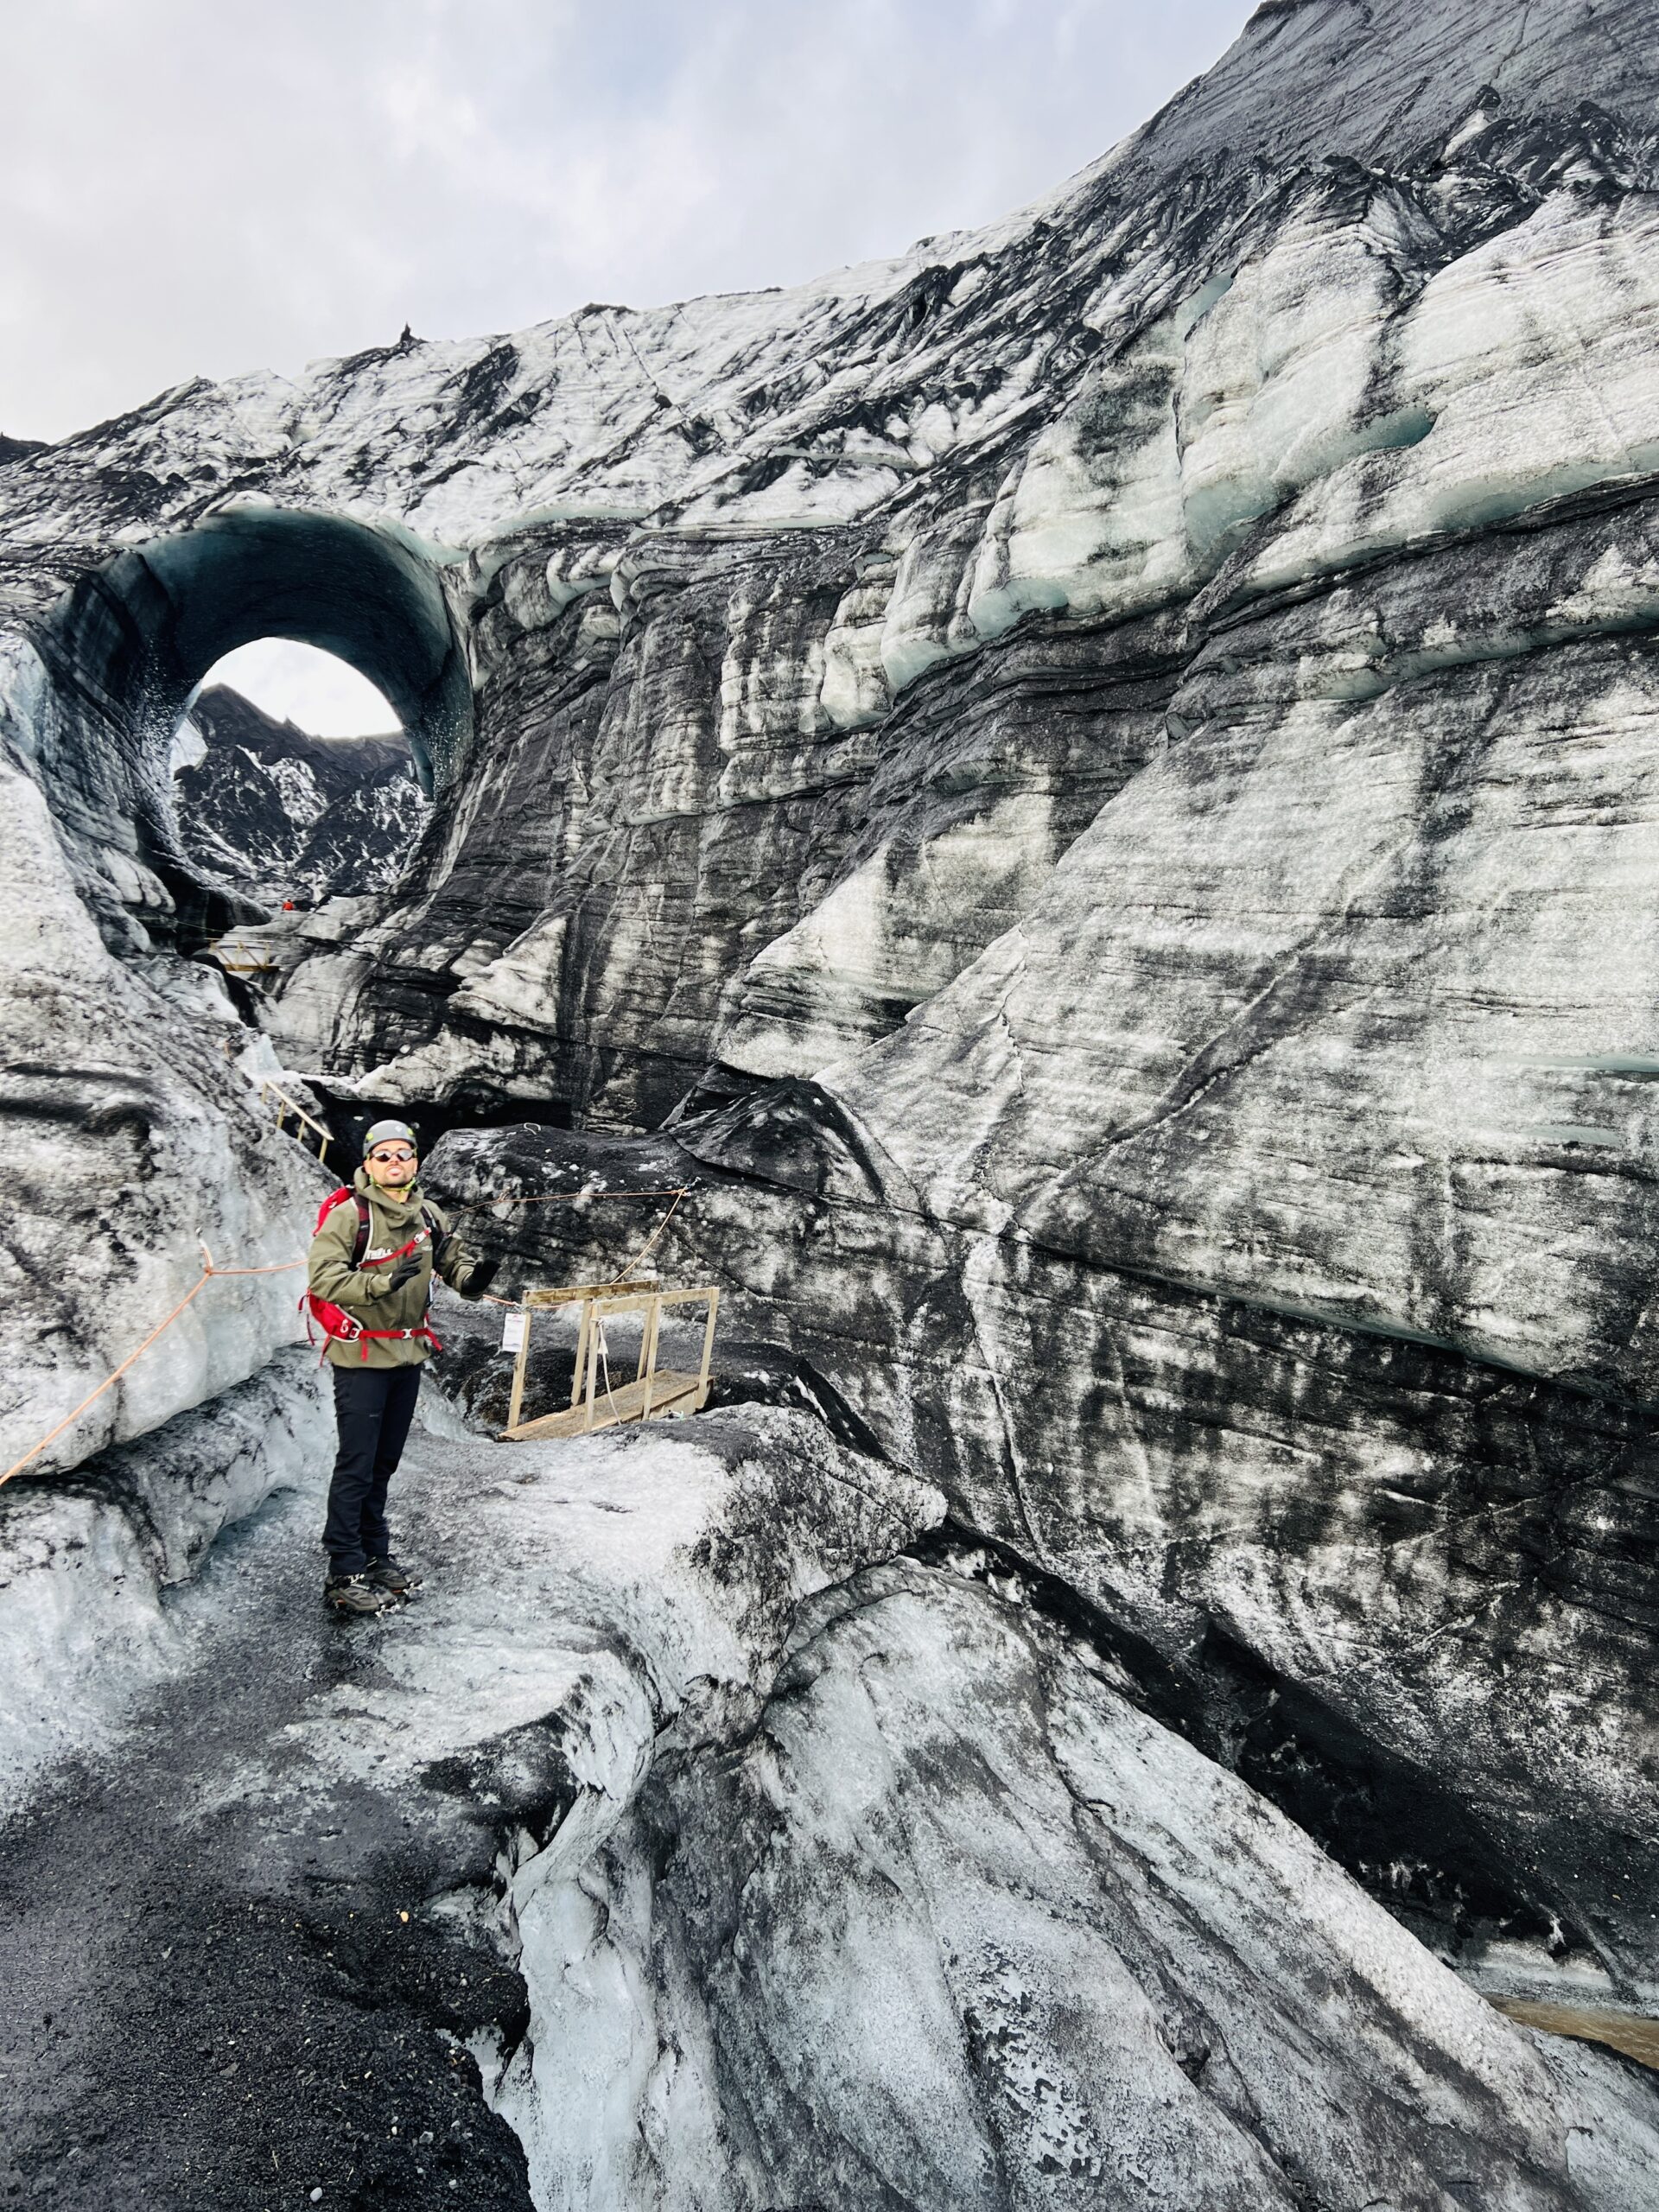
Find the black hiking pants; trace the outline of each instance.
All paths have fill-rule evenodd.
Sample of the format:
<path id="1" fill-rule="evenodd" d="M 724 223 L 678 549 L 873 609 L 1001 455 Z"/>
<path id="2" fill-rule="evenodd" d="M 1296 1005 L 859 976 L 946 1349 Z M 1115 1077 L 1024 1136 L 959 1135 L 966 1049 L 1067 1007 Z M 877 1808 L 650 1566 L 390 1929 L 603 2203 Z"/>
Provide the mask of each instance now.
<path id="1" fill-rule="evenodd" d="M 332 1370 L 339 1446 L 329 1491 L 323 1543 L 329 1555 L 329 1574 L 335 1577 L 362 1573 L 372 1560 L 389 1557 L 391 1547 L 385 1509 L 389 1481 L 398 1465 L 413 1417 L 421 1381 L 419 1363 L 388 1368 L 334 1366 Z"/>

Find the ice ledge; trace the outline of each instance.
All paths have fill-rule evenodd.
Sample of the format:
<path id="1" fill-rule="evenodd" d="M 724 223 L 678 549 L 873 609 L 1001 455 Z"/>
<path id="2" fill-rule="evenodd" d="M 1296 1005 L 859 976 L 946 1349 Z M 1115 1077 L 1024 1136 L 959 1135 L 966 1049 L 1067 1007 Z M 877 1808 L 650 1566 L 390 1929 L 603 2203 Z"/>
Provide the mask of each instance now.
<path id="1" fill-rule="evenodd" d="M 71 1472 L 19 1478 L 0 1492 L 0 1814 L 14 1812 L 47 1768 L 70 1757 L 90 1756 L 115 1740 L 133 1703 L 186 1661 L 187 1650 L 164 1606 L 162 1592 L 194 1575 L 219 1536 L 281 1490 L 321 1491 L 331 1458 L 326 1394 L 313 1357 L 289 1347 L 241 1385 L 176 1416 L 144 1437 L 105 1449 Z"/>

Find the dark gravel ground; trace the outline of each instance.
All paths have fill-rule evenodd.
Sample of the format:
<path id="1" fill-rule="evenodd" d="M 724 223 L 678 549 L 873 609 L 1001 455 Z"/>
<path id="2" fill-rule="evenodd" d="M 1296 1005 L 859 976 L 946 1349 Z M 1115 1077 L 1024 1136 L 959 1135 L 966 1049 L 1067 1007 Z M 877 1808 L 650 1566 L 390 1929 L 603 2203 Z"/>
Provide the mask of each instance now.
<path id="1" fill-rule="evenodd" d="M 222 1541 L 199 1581 L 168 1601 L 192 1651 L 188 1665 L 149 1700 L 117 1757 L 61 1778 L 53 1796 L 0 1829 L 0 2203 L 45 2202 L 65 2212 L 284 2212 L 302 2207 L 530 2207 L 518 2139 L 487 2109 L 466 2037 L 490 2026 L 515 2039 L 524 2014 L 522 1984 L 452 1916 L 421 1909 L 459 1880 L 486 1881 L 494 1840 L 458 1800 L 445 1845 L 428 1817 L 406 1821 L 371 1793 L 290 1814 L 238 1777 L 238 1766 L 314 1694 L 374 1678 L 378 1641 L 414 1621 L 363 1628 L 334 1621 L 321 1608 L 315 1499 L 280 1497 Z M 421 1474 L 418 1455 L 399 1482 L 417 1551 Z"/>
<path id="2" fill-rule="evenodd" d="M 384 1622 L 341 1623 L 321 1605 L 320 1497 L 281 1495 L 219 1540 L 197 1578 L 163 1600 L 185 1661 L 136 1707 L 113 1751 L 59 1775 L 50 1793 L 0 1825 L 0 2206 L 34 2202 L 94 2212 L 284 2212 L 297 2207 L 531 2206 L 518 2140 L 488 2108 L 467 2038 L 486 2031 L 512 2049 L 527 2019 L 524 1988 L 466 1908 L 489 1903 L 503 1827 L 519 1821 L 548 1833 L 575 1787 L 546 1744 L 515 1732 L 505 1779 L 488 1753 L 429 1760 L 405 1789 L 359 1784 L 307 1764 L 307 1732 L 341 1707 L 365 1717 L 390 1683 L 380 1655 L 490 1580 L 498 1565 L 475 1529 L 457 1550 L 455 1512 L 469 1485 L 499 1486 L 502 1465 L 416 1431 L 393 1492 L 399 1550 L 435 1569 L 433 1596 Z M 504 1415 L 511 1361 L 499 1352 L 500 1316 L 447 1302 L 445 1386 L 486 1432 Z M 769 1402 L 810 1409 L 836 1429 L 843 1409 L 775 1347 L 722 1345 L 712 1402 Z M 541 1400 L 569 1395 L 570 1351 L 544 1330 L 533 1378 Z"/>

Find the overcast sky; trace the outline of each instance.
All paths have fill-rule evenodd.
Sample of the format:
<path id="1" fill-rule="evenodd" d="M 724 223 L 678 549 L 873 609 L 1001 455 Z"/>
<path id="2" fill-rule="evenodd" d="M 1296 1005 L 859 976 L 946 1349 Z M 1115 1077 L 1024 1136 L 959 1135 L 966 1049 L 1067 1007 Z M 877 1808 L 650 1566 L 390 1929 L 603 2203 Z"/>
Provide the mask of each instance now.
<path id="1" fill-rule="evenodd" d="M 788 283 L 1009 212 L 1095 158 L 1215 60 L 1244 25 L 1248 0 L 0 0 L 7 99 L 0 149 L 0 433 L 54 439 L 191 376 L 276 369 L 392 340 L 407 321 L 420 336 L 457 337 L 515 328 L 597 300 L 645 306 L 708 290 Z"/>

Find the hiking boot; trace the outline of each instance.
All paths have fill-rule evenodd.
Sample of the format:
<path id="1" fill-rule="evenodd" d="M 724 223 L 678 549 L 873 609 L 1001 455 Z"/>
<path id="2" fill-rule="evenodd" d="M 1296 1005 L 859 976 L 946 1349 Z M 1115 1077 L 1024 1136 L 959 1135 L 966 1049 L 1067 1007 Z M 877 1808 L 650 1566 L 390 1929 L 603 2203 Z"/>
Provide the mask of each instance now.
<path id="1" fill-rule="evenodd" d="M 423 1578 L 416 1572 L 403 1566 L 391 1556 L 371 1560 L 365 1578 L 376 1588 L 397 1598 L 421 1586 Z"/>
<path id="2" fill-rule="evenodd" d="M 324 1587 L 324 1599 L 332 1610 L 343 1614 L 372 1615 L 387 1609 L 396 1602 L 387 1592 L 372 1585 L 365 1573 L 327 1577 Z"/>

